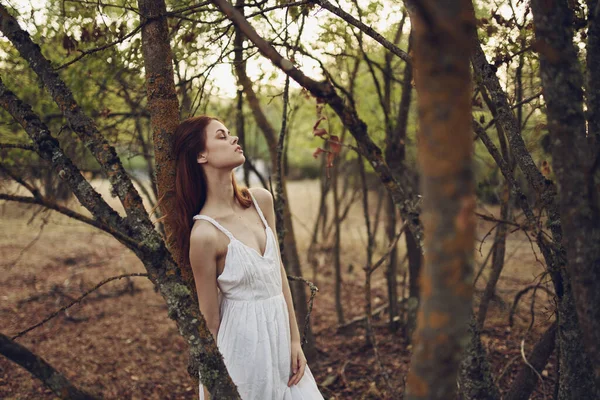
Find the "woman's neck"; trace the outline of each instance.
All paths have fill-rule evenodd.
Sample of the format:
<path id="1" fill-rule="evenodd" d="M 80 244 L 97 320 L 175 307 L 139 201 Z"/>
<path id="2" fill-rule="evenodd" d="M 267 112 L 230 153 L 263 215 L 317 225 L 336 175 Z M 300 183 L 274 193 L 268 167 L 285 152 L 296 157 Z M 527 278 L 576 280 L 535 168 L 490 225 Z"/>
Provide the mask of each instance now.
<path id="1" fill-rule="evenodd" d="M 227 171 L 221 170 L 206 170 L 205 172 L 207 188 L 206 200 L 203 208 L 207 209 L 218 210 L 220 215 L 226 215 L 230 213 L 234 213 L 237 205 L 236 199 L 234 197 L 234 192 L 231 174 L 231 170 Z"/>

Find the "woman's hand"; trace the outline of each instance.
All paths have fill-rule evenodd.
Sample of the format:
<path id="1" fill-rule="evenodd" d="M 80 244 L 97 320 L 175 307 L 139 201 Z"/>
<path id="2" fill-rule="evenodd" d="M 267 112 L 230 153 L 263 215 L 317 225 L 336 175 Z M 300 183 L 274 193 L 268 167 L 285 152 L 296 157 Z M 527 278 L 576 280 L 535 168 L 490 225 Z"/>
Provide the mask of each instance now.
<path id="1" fill-rule="evenodd" d="M 305 368 L 307 363 L 301 345 L 299 341 L 292 341 L 291 346 L 291 376 L 287 386 L 291 386 L 296 384 L 300 381 L 304 374 Z"/>

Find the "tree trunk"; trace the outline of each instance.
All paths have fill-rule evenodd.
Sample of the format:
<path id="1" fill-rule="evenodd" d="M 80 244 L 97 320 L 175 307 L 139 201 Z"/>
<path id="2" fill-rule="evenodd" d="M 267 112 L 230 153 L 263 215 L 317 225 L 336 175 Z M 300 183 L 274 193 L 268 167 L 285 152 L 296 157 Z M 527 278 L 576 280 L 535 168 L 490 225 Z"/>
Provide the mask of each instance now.
<path id="1" fill-rule="evenodd" d="M 397 283 L 398 267 L 397 246 L 395 246 L 390 253 L 386 271 L 386 279 L 388 295 L 389 309 L 389 328 L 391 332 L 396 332 L 400 327 L 401 323 L 399 315 L 398 298 L 398 281 Z M 386 221 L 386 233 L 388 240 L 391 243 L 394 239 L 397 222 L 396 213 L 396 207 L 392 198 L 388 195 L 386 198 L 386 212 L 387 216 Z"/>
<path id="2" fill-rule="evenodd" d="M 476 26 L 472 2 L 464 0 L 452 3 L 429 1 L 419 2 L 419 7 L 409 9 L 415 33 L 414 67 L 419 109 L 419 121 L 418 160 L 423 198 L 422 211 L 425 235 L 425 262 L 421 277 L 422 290 L 416 330 L 413 340 L 414 350 L 407 382 L 406 396 L 407 400 L 426 399 L 446 399 L 456 392 L 457 371 L 469 336 L 468 324 L 472 316 L 471 306 L 472 288 L 472 264 L 475 235 L 475 221 L 474 210 L 476 202 L 472 167 L 471 80 L 469 60 L 471 50 L 470 31 Z"/>
<path id="3" fill-rule="evenodd" d="M 419 247 L 411 231 L 407 231 L 405 240 L 407 248 L 408 262 L 408 281 L 409 295 L 406 307 L 406 337 L 410 343 L 411 338 L 416 327 L 417 312 L 421 295 L 420 292 L 420 277 L 423 260 L 423 256 Z"/>
<path id="4" fill-rule="evenodd" d="M 499 223 L 494 240 L 494 245 L 492 257 L 492 263 L 490 276 L 481 299 L 478 312 L 477 319 L 478 328 L 483 330 L 489 304 L 492 299 L 504 265 L 506 245 L 507 228 L 507 224 L 503 223 Z M 500 214 L 500 219 L 504 221 L 510 220 L 510 203 L 509 192 L 506 182 L 503 185 L 503 196 Z"/>
<path id="5" fill-rule="evenodd" d="M 494 382 L 491 372 L 491 368 L 487 358 L 487 354 L 481 342 L 480 333 L 474 315 L 469 324 L 469 328 L 470 340 L 464 354 L 460 365 L 458 383 L 459 381 L 458 398 L 462 400 L 500 400 L 500 393 Z"/>
<path id="6" fill-rule="evenodd" d="M 340 200 L 339 195 L 338 179 L 339 173 L 339 165 L 336 163 L 333 168 L 332 190 L 333 194 L 334 224 L 334 247 L 333 251 L 335 280 L 335 303 L 338 325 L 343 325 L 345 321 L 342 302 L 342 279 L 341 252 L 341 224 L 339 212 L 339 204 Z"/>
<path id="7" fill-rule="evenodd" d="M 593 147 L 593 153 L 597 154 L 600 149 L 600 12 L 598 0 L 587 0 L 588 16 L 587 44 L 586 49 L 586 74 L 585 78 L 586 90 L 586 100 L 587 110 L 586 117 L 588 124 L 589 137 Z M 596 184 L 600 184 L 600 167 L 596 163 L 595 175 L 596 179 Z M 599 198 L 595 198 L 597 203 Z"/>
<path id="8" fill-rule="evenodd" d="M 599 188 L 594 183 L 594 165 L 599 157 L 586 134 L 586 126 L 583 108 L 583 78 L 575 47 L 573 43 L 572 12 L 565 0 L 544 1 L 533 0 L 531 4 L 538 48 L 540 55 L 540 71 L 547 109 L 548 129 L 550 134 L 554 171 L 560 186 L 559 203 L 562 226 L 564 230 L 563 240 L 567 255 L 567 269 L 570 282 L 565 283 L 565 292 L 572 291 L 573 299 L 565 299 L 565 306 L 572 304 L 577 310 L 576 315 L 568 314 L 569 309 L 562 307 L 565 312 L 559 320 L 559 329 L 566 321 L 579 322 L 585 343 L 585 351 L 579 342 L 579 338 L 566 337 L 559 331 L 561 343 L 561 353 L 575 351 L 588 356 L 595 373 L 596 388 L 584 378 L 589 370 L 587 360 L 581 360 L 578 369 L 570 368 L 566 371 L 576 375 L 569 378 L 574 386 L 558 393 L 563 397 L 577 395 L 580 399 L 600 397 L 600 286 L 600 204 L 596 203 Z"/>
<path id="9" fill-rule="evenodd" d="M 535 346 L 531 354 L 527 357 L 527 361 L 531 365 L 523 364 L 520 370 L 514 380 L 508 393 L 503 400 L 528 400 L 536 385 L 538 380 L 538 376 L 545 367 L 555 347 L 557 327 L 557 323 L 553 323 L 544 333 L 539 341 Z"/>
<path id="10" fill-rule="evenodd" d="M 171 48 L 169 42 L 165 0 L 139 0 L 139 8 L 142 20 L 145 24 L 142 29 L 142 47 L 146 77 L 148 108 L 151 115 L 151 122 L 155 152 L 156 179 L 159 196 L 164 197 L 161 206 L 162 213 L 172 210 L 170 194 L 174 193 L 175 164 L 173 157 L 171 136 L 179 122 L 179 107 L 174 82 Z M 206 322 L 199 311 L 193 274 L 187 257 L 180 257 L 180 250 L 172 243 L 167 243 L 174 260 L 183 260 L 176 268 L 180 271 L 184 286 L 167 282 L 177 271 L 172 271 L 158 259 L 152 261 L 158 265 L 159 276 L 153 279 L 170 306 L 169 314 L 171 318 L 184 320 L 188 325 L 179 326 L 180 332 L 191 344 L 188 371 L 196 382 L 199 374 L 203 384 L 215 398 L 224 397 L 239 398 L 236 387 L 227 372 L 222 356 L 216 346 L 216 341 L 206 326 Z M 164 224 L 168 236 L 171 229 L 168 223 Z"/>

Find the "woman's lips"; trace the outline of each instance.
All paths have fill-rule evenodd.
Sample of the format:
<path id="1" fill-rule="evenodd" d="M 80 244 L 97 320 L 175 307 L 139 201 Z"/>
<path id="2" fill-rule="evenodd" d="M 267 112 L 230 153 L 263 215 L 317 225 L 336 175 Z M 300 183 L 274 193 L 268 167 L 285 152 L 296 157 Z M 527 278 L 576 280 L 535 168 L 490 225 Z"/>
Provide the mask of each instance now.
<path id="1" fill-rule="evenodd" d="M 239 152 L 243 153 L 243 151 L 241 147 L 241 146 L 238 145 L 235 150 L 235 151 L 239 151 Z"/>

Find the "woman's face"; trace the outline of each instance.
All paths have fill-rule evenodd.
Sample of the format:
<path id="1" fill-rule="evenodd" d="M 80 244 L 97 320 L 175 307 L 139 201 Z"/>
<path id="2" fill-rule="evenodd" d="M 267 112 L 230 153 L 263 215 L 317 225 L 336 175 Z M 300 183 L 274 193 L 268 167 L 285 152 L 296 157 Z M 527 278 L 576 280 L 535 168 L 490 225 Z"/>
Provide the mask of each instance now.
<path id="1" fill-rule="evenodd" d="M 220 121 L 212 120 L 206 127 L 206 138 L 205 151 L 199 154 L 197 159 L 198 163 L 220 169 L 225 168 L 232 169 L 244 163 L 246 159 L 240 146 L 237 144 L 238 140 L 238 136 L 231 136 L 229 131 Z"/>

